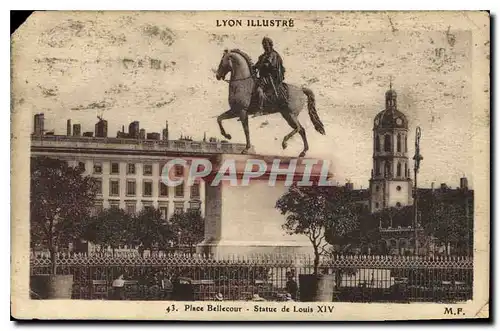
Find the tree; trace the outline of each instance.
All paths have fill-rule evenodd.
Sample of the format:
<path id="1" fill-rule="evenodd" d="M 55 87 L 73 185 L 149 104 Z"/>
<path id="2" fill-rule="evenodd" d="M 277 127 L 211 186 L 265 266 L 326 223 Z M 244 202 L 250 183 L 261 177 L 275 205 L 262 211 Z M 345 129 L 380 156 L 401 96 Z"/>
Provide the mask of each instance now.
<path id="1" fill-rule="evenodd" d="M 189 252 L 192 256 L 195 245 L 199 243 L 203 240 L 204 236 L 204 227 L 205 221 L 201 214 L 201 211 L 197 209 L 190 209 L 184 212 L 175 214 L 171 217 L 170 221 L 174 229 L 175 233 L 180 236 L 179 241 L 189 246 Z"/>
<path id="2" fill-rule="evenodd" d="M 446 252 L 448 256 L 450 252 L 447 244 L 451 244 L 458 248 L 464 248 L 471 243 L 470 242 L 473 237 L 473 228 L 472 224 L 468 224 L 468 222 L 464 207 L 460 205 L 456 204 L 442 202 L 440 203 L 435 203 L 432 211 L 429 215 L 430 221 L 426 223 L 424 227 L 427 234 L 432 236 L 438 240 L 439 244 L 444 244 L 446 247 Z"/>
<path id="3" fill-rule="evenodd" d="M 131 227 L 132 226 L 130 217 L 123 210 L 116 207 L 112 207 L 103 211 L 91 220 L 84 233 L 84 238 L 89 241 L 100 246 L 101 251 L 109 246 L 113 251 L 113 255 L 116 248 L 123 245 L 127 245 L 132 242 Z"/>
<path id="4" fill-rule="evenodd" d="M 344 187 L 326 186 L 302 186 L 292 185 L 289 190 L 278 199 L 276 207 L 287 218 L 283 227 L 289 235 L 298 234 L 302 234 L 307 236 L 313 246 L 314 256 L 314 274 L 317 275 L 321 256 L 329 251 L 325 248 L 329 244 L 325 237 L 327 233 L 329 238 L 334 239 L 338 239 L 349 233 L 352 233 L 359 225 L 360 208 L 356 203 L 351 194 Z"/>
<path id="5" fill-rule="evenodd" d="M 344 253 L 351 252 L 356 249 L 360 249 L 363 247 L 376 247 L 381 237 L 380 235 L 379 222 L 375 214 L 370 213 L 369 209 L 361 205 L 357 205 L 357 216 L 352 218 L 349 221 L 345 220 L 342 222 L 348 222 L 349 227 L 335 226 L 327 229 L 326 235 L 326 239 L 333 247 L 332 253 Z"/>
<path id="6" fill-rule="evenodd" d="M 95 181 L 90 177 L 83 176 L 84 169 L 80 167 L 71 167 L 66 161 L 44 157 L 31 157 L 30 221 L 30 229 L 31 241 L 39 244 L 48 248 L 51 260 L 51 274 L 55 274 L 57 266 L 56 255 L 60 247 L 65 246 L 76 239 L 80 238 L 89 219 L 90 209 L 93 205 L 96 192 Z"/>
<path id="7" fill-rule="evenodd" d="M 377 225 L 380 224 L 382 228 L 387 228 L 389 227 L 396 228 L 400 226 L 403 227 L 413 226 L 414 214 L 414 207 L 411 205 L 398 208 L 394 207 L 385 208 L 374 213 L 373 217 L 377 223 Z"/>
<path id="8" fill-rule="evenodd" d="M 131 228 L 132 234 L 131 232 L 132 241 L 136 244 L 141 246 L 141 256 L 144 252 L 144 249 L 148 249 L 152 252 L 155 247 L 161 247 L 165 246 L 167 242 L 173 238 L 174 236 L 171 226 L 163 218 L 161 213 L 158 209 L 147 207 L 140 211 L 138 215 L 133 220 L 133 224 Z"/>

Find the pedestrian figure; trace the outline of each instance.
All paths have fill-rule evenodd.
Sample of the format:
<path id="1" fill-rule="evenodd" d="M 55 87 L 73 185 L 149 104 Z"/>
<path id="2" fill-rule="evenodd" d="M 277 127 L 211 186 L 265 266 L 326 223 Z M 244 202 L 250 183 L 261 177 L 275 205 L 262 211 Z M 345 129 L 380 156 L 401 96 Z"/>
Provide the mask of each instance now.
<path id="1" fill-rule="evenodd" d="M 286 285 L 286 290 L 291 296 L 293 300 L 296 300 L 297 298 L 298 287 L 297 283 L 294 279 L 294 276 L 292 272 L 290 271 L 286 273 L 287 280 Z"/>
<path id="2" fill-rule="evenodd" d="M 122 273 L 118 278 L 113 281 L 112 286 L 112 296 L 113 300 L 125 300 L 125 285 L 124 276 Z"/>
<path id="3" fill-rule="evenodd" d="M 162 290 L 164 294 L 164 299 L 169 300 L 172 298 L 173 286 L 173 284 L 169 277 L 167 276 L 168 277 L 164 277 L 161 281 Z"/>

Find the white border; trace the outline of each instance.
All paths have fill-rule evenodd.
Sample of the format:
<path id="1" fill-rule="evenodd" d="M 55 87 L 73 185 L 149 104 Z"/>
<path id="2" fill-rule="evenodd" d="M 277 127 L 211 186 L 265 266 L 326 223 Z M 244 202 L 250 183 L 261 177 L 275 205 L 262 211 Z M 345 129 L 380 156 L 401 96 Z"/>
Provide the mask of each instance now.
<path id="1" fill-rule="evenodd" d="M 421 0 L 417 2 L 389 1 L 351 1 L 328 6 L 322 1 L 287 1 L 285 5 L 264 0 L 234 1 L 228 3 L 218 0 L 211 0 L 208 8 L 205 1 L 187 1 L 165 4 L 165 1 L 154 1 L 144 0 L 126 3 L 113 1 L 95 0 L 88 0 L 78 3 L 58 0 L 59 1 L 30 1 L 2 2 L 2 9 L 48 9 L 109 10 L 117 9 L 128 10 L 152 9 L 187 10 L 232 10 L 264 10 L 278 9 L 307 10 L 378 10 L 382 9 L 401 10 L 435 10 L 439 9 L 452 10 L 465 9 L 469 10 L 478 9 L 492 9 L 493 14 L 498 11 L 498 1 L 455 1 L 444 4 L 435 1 Z M 4 159 L 1 168 L 3 176 L 0 182 L 2 188 L 0 202 L 3 204 L 0 209 L 3 213 L 2 222 L 4 229 L 1 244 L 4 265 L 10 265 L 10 253 L 10 227 L 9 216 L 10 205 L 10 113 L 5 109 L 1 114 L 0 129 L 2 136 L 0 143 Z M 3 81 L 2 88 L 2 98 L 4 107 L 10 110 L 10 85 L 9 74 L 10 62 L 10 43 L 5 40 L 0 44 L 4 49 L 0 54 L 3 64 L 1 68 Z M 2 307 L 3 317 L 2 330 L 13 329 L 14 323 L 7 323 L 6 313 L 10 310 L 10 302 L 5 297 L 10 295 L 10 287 L 5 285 L 10 283 L 10 273 L 2 272 L 3 282 L 2 291 L 5 296 L 2 301 Z M 3 38 L 7 39 L 7 32 L 9 28 L 10 14 L 7 10 L 2 10 L 1 28 Z M 104 329 L 104 326 L 88 325 L 79 329 Z M 498 114 L 493 127 L 499 127 Z M 492 251 L 492 255 L 498 263 L 498 254 Z M 426 325 L 426 328 L 441 328 L 441 325 L 435 326 Z M 492 93 L 498 96 L 498 84 Z M 121 329 L 130 327 L 122 324 L 117 327 Z M 494 157 L 498 167 L 498 158 L 494 153 Z M 195 325 L 191 328 L 206 327 L 199 325 Z M 165 325 L 154 325 L 158 327 L 165 328 Z M 169 329 L 176 325 L 168 324 Z M 495 235 L 499 232 L 497 224 Z M 64 329 L 72 327 L 65 324 Z M 292 325 L 282 326 L 287 329 Z M 495 52 L 495 60 L 499 60 Z M 322 327 L 332 327 L 327 324 Z M 386 327 L 386 325 L 379 325 L 379 327 Z M 335 325 L 336 329 L 341 325 Z M 263 326 L 252 326 L 261 328 Z M 44 327 L 52 327 L 48 325 Z"/>

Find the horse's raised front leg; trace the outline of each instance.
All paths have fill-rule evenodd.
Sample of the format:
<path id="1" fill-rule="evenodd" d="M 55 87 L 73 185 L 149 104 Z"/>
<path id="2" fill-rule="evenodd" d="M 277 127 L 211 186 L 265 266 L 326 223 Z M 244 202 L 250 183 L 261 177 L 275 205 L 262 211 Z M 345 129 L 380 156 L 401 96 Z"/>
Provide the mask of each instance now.
<path id="1" fill-rule="evenodd" d="M 250 138 L 248 120 L 248 113 L 246 109 L 240 111 L 240 120 L 242 124 L 244 131 L 246 139 L 246 146 L 244 150 L 243 149 L 242 154 L 247 154 L 249 149 L 251 148 Z"/>
<path id="2" fill-rule="evenodd" d="M 238 116 L 237 115 L 231 109 L 223 113 L 217 117 L 217 120 L 220 130 L 221 133 L 226 139 L 231 140 L 231 135 L 227 133 L 226 132 L 222 124 L 222 121 L 228 119 L 234 118 Z"/>

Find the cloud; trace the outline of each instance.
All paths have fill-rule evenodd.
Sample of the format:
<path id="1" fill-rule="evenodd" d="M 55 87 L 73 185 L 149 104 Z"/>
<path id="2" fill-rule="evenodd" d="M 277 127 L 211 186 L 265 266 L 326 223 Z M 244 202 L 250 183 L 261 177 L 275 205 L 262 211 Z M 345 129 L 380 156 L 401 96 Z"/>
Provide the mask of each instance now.
<path id="1" fill-rule="evenodd" d="M 46 65 L 46 69 L 51 73 L 59 71 L 59 72 L 64 73 L 69 70 L 73 68 L 78 61 L 78 60 L 71 58 L 60 58 L 50 57 L 46 57 L 44 58 L 40 58 L 34 59 L 35 63 L 38 63 Z"/>
<path id="2" fill-rule="evenodd" d="M 85 26 L 85 22 L 70 19 L 52 28 L 47 30 L 41 34 L 39 41 L 42 43 L 54 48 L 62 48 L 66 46 L 71 42 L 74 37 L 79 37 L 85 34 L 84 30 Z"/>
<path id="3" fill-rule="evenodd" d="M 229 35 L 225 34 L 220 34 L 222 35 L 216 34 L 211 34 L 210 37 L 209 42 L 214 43 L 221 46 L 229 39 Z"/>
<path id="4" fill-rule="evenodd" d="M 45 97 L 50 97 L 57 96 L 58 89 L 56 87 L 52 89 L 53 88 L 46 88 L 38 84 L 38 86 L 42 92 L 42 93 L 44 96 Z"/>
<path id="5" fill-rule="evenodd" d="M 171 98 L 167 100 L 163 100 L 156 102 L 151 103 L 149 104 L 153 107 L 160 108 L 172 103 L 173 102 L 176 100 L 175 96 L 172 96 Z"/>
<path id="6" fill-rule="evenodd" d="M 74 107 L 71 108 L 71 110 L 77 110 L 96 109 L 103 109 L 112 107 L 112 104 L 108 102 L 104 101 L 99 101 L 101 102 L 93 102 L 91 103 L 86 106 L 81 105 Z"/>
<path id="7" fill-rule="evenodd" d="M 89 20 L 83 21 L 70 19 L 51 28 L 42 33 L 39 39 L 40 43 L 47 45 L 52 48 L 64 48 L 69 47 L 76 43 L 77 38 L 92 38 L 92 44 L 96 46 L 113 45 L 122 45 L 128 40 L 123 32 L 115 34 L 111 30 L 104 28 L 101 24 L 96 21 Z M 97 39 L 101 39 L 104 43 L 99 42 Z"/>
<path id="8" fill-rule="evenodd" d="M 105 91 L 105 94 L 119 94 L 123 92 L 127 92 L 131 90 L 130 89 L 127 85 L 122 84 L 118 84 L 109 89 L 110 90 Z"/>
<path id="9" fill-rule="evenodd" d="M 147 36 L 152 38 L 156 38 L 163 42 L 165 45 L 170 46 L 175 42 L 175 35 L 172 30 L 171 30 L 167 28 L 163 28 L 163 29 L 155 25 L 151 25 L 149 24 L 143 27 L 143 34 Z"/>

